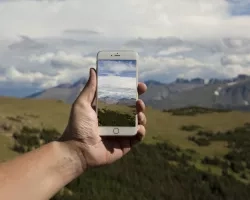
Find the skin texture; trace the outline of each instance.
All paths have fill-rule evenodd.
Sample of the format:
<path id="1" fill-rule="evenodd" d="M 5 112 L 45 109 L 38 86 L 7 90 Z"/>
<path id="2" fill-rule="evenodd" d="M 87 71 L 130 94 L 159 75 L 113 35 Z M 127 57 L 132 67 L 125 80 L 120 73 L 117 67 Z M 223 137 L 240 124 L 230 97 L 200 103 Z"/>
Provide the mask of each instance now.
<path id="1" fill-rule="evenodd" d="M 138 134 L 132 137 L 100 137 L 98 131 L 98 119 L 93 104 L 95 98 L 96 88 L 96 73 L 94 69 L 91 69 L 89 79 L 86 85 L 72 106 L 68 123 L 62 136 L 58 141 L 54 141 L 39 148 L 7 162 L 0 164 L 0 199 L 39 200 L 49 199 L 53 196 L 63 187 L 83 173 L 88 168 L 110 164 L 119 159 L 131 150 L 132 146 L 141 141 L 145 135 L 145 130 L 146 118 L 144 114 L 145 108 L 143 101 L 137 100 L 138 126 Z M 139 82 L 138 89 L 139 95 L 144 93 L 147 89 L 145 84 Z"/>

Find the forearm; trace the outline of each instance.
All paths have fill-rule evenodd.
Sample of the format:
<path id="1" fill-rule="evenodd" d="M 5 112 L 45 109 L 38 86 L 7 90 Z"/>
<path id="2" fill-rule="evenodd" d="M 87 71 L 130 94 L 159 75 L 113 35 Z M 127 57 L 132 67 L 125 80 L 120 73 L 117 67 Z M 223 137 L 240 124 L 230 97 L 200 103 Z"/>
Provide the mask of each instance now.
<path id="1" fill-rule="evenodd" d="M 77 177 L 84 171 L 85 167 L 84 161 L 80 152 L 76 149 L 69 148 L 68 144 L 63 142 L 52 142 L 38 149 L 18 157 L 15 159 L 0 165 L 0 199 L 4 199 L 37 200 L 43 200 L 51 198 L 55 194 L 63 187 Z"/>

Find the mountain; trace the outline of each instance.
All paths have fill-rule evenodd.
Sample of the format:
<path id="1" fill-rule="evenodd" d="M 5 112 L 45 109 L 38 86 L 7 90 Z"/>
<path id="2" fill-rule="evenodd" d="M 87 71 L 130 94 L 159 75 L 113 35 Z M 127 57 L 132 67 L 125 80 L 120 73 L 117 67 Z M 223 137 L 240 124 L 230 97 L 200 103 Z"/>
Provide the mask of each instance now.
<path id="1" fill-rule="evenodd" d="M 167 84 L 162 83 L 155 81 L 149 80 L 151 81 L 146 81 L 145 84 L 147 85 L 148 91 L 139 98 L 141 98 L 146 101 L 149 100 L 159 100 L 167 98 L 170 92 Z"/>
<path id="2" fill-rule="evenodd" d="M 250 76 L 241 74 L 236 77 L 229 79 L 217 79 L 213 78 L 207 81 L 201 78 L 187 79 L 178 78 L 174 81 L 170 83 L 164 83 L 153 80 L 144 81 L 148 88 L 147 92 L 139 97 L 149 106 L 158 109 L 170 109 L 191 106 L 198 106 L 214 108 L 227 108 L 239 110 L 250 110 Z M 51 88 L 29 96 L 26 98 L 43 98 L 56 99 L 64 101 L 67 103 L 72 103 L 86 83 L 87 81 L 84 77 L 72 84 L 68 83 L 59 85 L 53 88 Z M 133 105 L 134 103 L 134 99 L 112 99 L 108 97 L 100 99 L 106 103 Z"/>
<path id="3" fill-rule="evenodd" d="M 240 75 L 237 77 L 232 79 L 224 80 L 219 80 L 214 82 L 213 83 L 211 79 L 207 84 L 198 83 L 190 85 L 191 81 L 184 81 L 185 83 L 177 81 L 173 83 L 167 85 L 169 93 L 167 97 L 155 100 L 148 98 L 144 100 L 146 104 L 158 109 L 170 109 L 191 106 L 197 106 L 215 108 L 224 108 L 240 110 L 249 110 L 250 104 L 250 76 L 244 76 Z M 149 90 L 147 96 L 150 96 L 150 92 L 152 94 L 149 87 Z M 154 94 L 156 91 L 154 87 Z M 160 92 L 158 95 L 161 96 Z"/>
<path id="4" fill-rule="evenodd" d="M 121 100 L 120 98 L 116 104 L 120 105 L 135 106 L 136 104 L 136 99 L 134 98 L 126 99 L 128 98 L 121 98 Z"/>
<path id="5" fill-rule="evenodd" d="M 116 98 L 118 99 L 114 98 L 107 97 L 103 97 L 99 99 L 100 101 L 105 103 L 106 104 L 110 104 L 123 105 L 132 106 L 136 104 L 136 99 L 134 98 Z"/>
<path id="6" fill-rule="evenodd" d="M 69 83 L 61 84 L 55 87 L 47 89 L 37 93 L 33 94 L 30 95 L 25 98 L 49 99 L 56 99 L 61 100 L 67 103 L 73 103 L 75 99 L 79 94 L 80 92 L 87 82 L 87 79 L 83 78 L 79 79 L 79 80 L 72 84 Z"/>

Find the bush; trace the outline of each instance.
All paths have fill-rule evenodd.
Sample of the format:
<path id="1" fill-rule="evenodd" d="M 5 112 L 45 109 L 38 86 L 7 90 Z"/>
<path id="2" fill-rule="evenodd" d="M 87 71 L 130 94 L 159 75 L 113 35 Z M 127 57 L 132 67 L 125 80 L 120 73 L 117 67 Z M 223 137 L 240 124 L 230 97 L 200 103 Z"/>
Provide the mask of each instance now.
<path id="1" fill-rule="evenodd" d="M 13 128 L 12 127 L 11 125 L 6 123 L 2 123 L 1 125 L 0 123 L 0 129 L 2 129 L 4 131 L 9 131 Z"/>
<path id="2" fill-rule="evenodd" d="M 98 112 L 98 121 L 100 126 L 135 126 L 135 122 L 136 118 L 134 117 L 136 117 L 135 113 L 129 115 L 129 114 L 120 113 L 113 111 L 105 109 L 99 109 Z M 137 110 L 133 111 L 136 112 L 136 111 Z"/>
<path id="3" fill-rule="evenodd" d="M 61 135 L 56 129 L 42 129 L 40 133 L 40 137 L 43 141 L 44 140 L 45 143 L 49 143 L 50 142 L 58 139 Z"/>
<path id="4" fill-rule="evenodd" d="M 30 133 L 40 133 L 40 130 L 41 129 L 32 127 L 24 126 L 23 127 L 21 130 L 21 133 L 27 134 Z"/>
<path id="5" fill-rule="evenodd" d="M 197 134 L 197 135 L 201 136 L 210 137 L 211 137 L 215 134 L 211 131 L 199 131 Z"/>
<path id="6" fill-rule="evenodd" d="M 221 109 L 208 108 L 193 106 L 188 107 L 175 109 L 170 109 L 168 110 L 164 109 L 163 112 L 168 112 L 172 114 L 173 115 L 177 115 L 190 116 L 194 116 L 198 114 L 204 114 L 218 112 L 228 112 L 231 110 Z"/>
<path id="7" fill-rule="evenodd" d="M 11 148 L 15 151 L 21 153 L 27 152 L 39 147 L 41 144 L 48 143 L 57 139 L 59 138 L 61 134 L 55 129 L 43 129 L 41 130 L 37 128 L 32 128 L 25 126 L 21 129 L 20 133 L 13 133 L 13 135 L 12 136 L 15 141 L 15 143 L 13 147 Z"/>
<path id="8" fill-rule="evenodd" d="M 250 186 L 244 184 L 234 179 L 230 176 L 215 176 L 208 173 L 200 171 L 191 166 L 183 165 L 170 165 L 164 154 L 169 150 L 169 145 L 164 144 L 153 145 L 141 144 L 135 147 L 127 156 L 111 165 L 95 169 L 91 169 L 86 172 L 67 186 L 73 193 L 73 196 L 67 198 L 68 200 L 79 199 L 85 199 L 90 200 L 94 199 L 103 200 L 109 199 L 110 200 L 125 200 L 129 199 L 134 200 L 162 200 L 166 199 L 171 200 L 191 200 L 195 199 L 210 200 L 218 200 L 233 199 L 244 200 L 249 198 L 250 194 Z M 171 146 L 169 151 L 173 151 Z M 56 199 L 64 199 L 63 197 Z"/>
<path id="9" fill-rule="evenodd" d="M 244 167 L 242 163 L 240 162 L 231 162 L 231 165 L 230 166 L 233 172 L 238 173 L 244 170 Z"/>
<path id="10" fill-rule="evenodd" d="M 244 173 L 243 173 L 239 176 L 243 179 L 248 179 L 247 175 Z"/>
<path id="11" fill-rule="evenodd" d="M 224 161 L 222 161 L 218 158 L 217 157 L 211 158 L 210 158 L 206 156 L 205 156 L 203 160 L 202 161 L 203 164 L 213 165 L 218 166 L 222 166 L 223 162 Z"/>
<path id="12" fill-rule="evenodd" d="M 181 130 L 188 131 L 194 131 L 200 129 L 201 129 L 201 127 L 197 125 L 183 125 L 182 127 L 181 125 Z"/>
<path id="13" fill-rule="evenodd" d="M 206 138 L 202 138 L 202 137 L 197 138 L 193 136 L 189 136 L 188 139 L 189 140 L 195 142 L 197 145 L 202 146 L 206 146 L 210 145 L 210 141 Z"/>

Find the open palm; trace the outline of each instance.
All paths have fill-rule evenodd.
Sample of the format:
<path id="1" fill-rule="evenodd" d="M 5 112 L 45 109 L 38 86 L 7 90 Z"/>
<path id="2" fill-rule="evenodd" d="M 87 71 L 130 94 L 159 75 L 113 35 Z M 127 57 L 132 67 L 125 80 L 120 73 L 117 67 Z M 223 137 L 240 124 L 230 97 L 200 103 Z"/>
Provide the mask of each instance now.
<path id="1" fill-rule="evenodd" d="M 89 79 L 85 87 L 80 94 L 74 103 L 72 107 L 70 116 L 68 124 L 60 140 L 67 141 L 73 145 L 79 148 L 81 152 L 88 167 L 94 167 L 102 165 L 109 164 L 119 159 L 124 155 L 129 152 L 132 146 L 138 142 L 142 140 L 145 135 L 145 130 L 146 118 L 144 114 L 145 106 L 142 100 L 138 100 L 136 104 L 139 125 L 138 126 L 138 132 L 136 136 L 130 137 L 100 137 L 98 130 L 98 120 L 97 115 L 93 106 L 93 102 L 95 97 L 96 91 L 96 73 L 94 69 L 91 69 Z M 146 90 L 146 85 L 142 83 L 138 83 L 138 91 L 139 95 L 144 93 Z"/>

